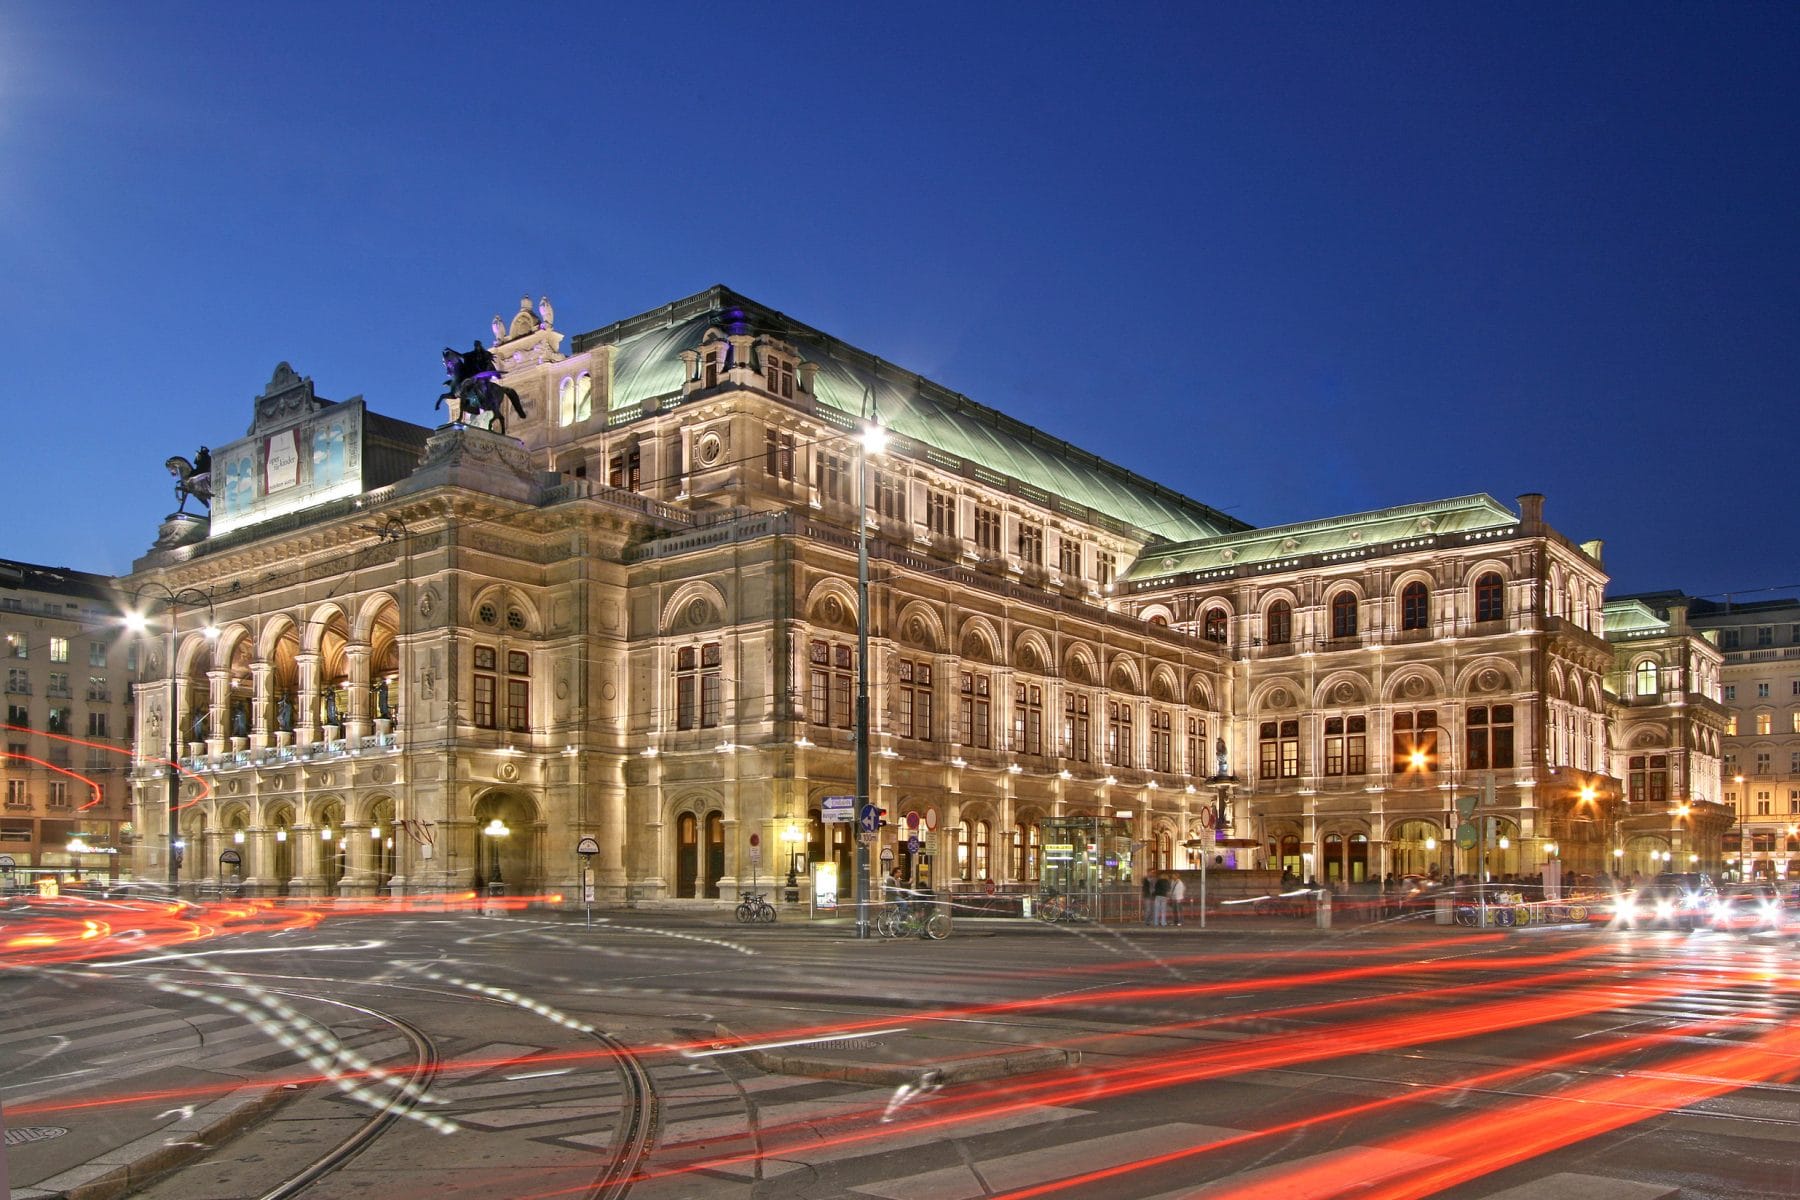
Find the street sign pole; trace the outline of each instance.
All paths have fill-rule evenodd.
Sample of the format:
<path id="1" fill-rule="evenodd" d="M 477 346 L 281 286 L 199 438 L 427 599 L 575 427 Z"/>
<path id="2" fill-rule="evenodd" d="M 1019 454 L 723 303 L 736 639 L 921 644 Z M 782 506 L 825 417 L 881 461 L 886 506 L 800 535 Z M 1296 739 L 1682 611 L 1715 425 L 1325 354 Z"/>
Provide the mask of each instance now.
<path id="1" fill-rule="evenodd" d="M 594 893 L 591 870 L 591 857 L 598 852 L 599 847 L 596 839 L 590 836 L 581 838 L 578 843 L 577 852 L 581 859 L 581 882 L 585 914 L 585 927 L 591 930 L 591 912 Z"/>

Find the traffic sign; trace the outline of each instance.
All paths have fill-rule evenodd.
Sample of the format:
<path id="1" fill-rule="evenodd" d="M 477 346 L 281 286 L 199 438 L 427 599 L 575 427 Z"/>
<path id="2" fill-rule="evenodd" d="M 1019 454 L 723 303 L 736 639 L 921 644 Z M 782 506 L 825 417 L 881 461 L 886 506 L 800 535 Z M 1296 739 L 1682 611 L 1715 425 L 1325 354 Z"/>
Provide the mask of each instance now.
<path id="1" fill-rule="evenodd" d="M 928 831 L 935 831 L 938 825 L 938 817 L 935 809 L 927 809 L 924 815 L 924 819 L 925 825 Z"/>
<path id="2" fill-rule="evenodd" d="M 920 846 L 920 840 L 916 834 L 908 838 L 908 849 L 910 853 L 917 853 Z"/>
<path id="3" fill-rule="evenodd" d="M 1473 814 L 1479 802 L 1479 797 L 1472 795 L 1456 797 L 1456 809 L 1463 817 L 1468 817 Z"/>
<path id="4" fill-rule="evenodd" d="M 852 796 L 825 796 L 821 802 L 821 818 L 826 823 L 848 823 L 856 819 L 856 798 Z"/>
<path id="5" fill-rule="evenodd" d="M 576 849 L 577 855 L 590 856 L 598 853 L 599 847 L 596 839 L 590 836 L 580 838 Z"/>
<path id="6" fill-rule="evenodd" d="M 861 831 L 865 834 L 872 835 L 877 832 L 879 820 L 879 809 L 872 803 L 864 803 L 861 808 L 859 818 Z"/>
<path id="7" fill-rule="evenodd" d="M 1475 847 L 1479 839 L 1478 829 L 1475 823 L 1465 821 L 1459 825 L 1457 832 L 1457 842 L 1460 848 L 1467 850 Z"/>

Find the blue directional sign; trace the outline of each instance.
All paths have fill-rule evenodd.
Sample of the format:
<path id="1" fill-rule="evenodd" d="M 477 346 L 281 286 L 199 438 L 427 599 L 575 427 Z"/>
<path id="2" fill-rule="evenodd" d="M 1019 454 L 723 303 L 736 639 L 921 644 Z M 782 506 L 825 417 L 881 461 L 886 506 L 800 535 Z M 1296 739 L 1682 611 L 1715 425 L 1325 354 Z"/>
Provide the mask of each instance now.
<path id="1" fill-rule="evenodd" d="M 877 807 L 871 803 L 866 803 L 861 806 L 859 817 L 859 823 L 862 832 L 873 834 L 878 831 L 878 825 L 879 815 Z"/>

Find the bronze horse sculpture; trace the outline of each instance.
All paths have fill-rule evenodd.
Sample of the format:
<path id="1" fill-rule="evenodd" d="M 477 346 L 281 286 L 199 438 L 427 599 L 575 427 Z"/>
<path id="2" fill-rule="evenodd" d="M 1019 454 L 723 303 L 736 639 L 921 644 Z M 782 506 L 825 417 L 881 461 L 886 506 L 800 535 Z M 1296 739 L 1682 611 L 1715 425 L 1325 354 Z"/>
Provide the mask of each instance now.
<path id="1" fill-rule="evenodd" d="M 210 484 L 210 451 L 203 445 L 192 463 L 180 455 L 169 457 L 164 465 L 176 479 L 175 490 L 179 505 L 178 512 L 184 514 L 186 499 L 192 497 L 208 508 L 213 494 Z"/>
<path id="2" fill-rule="evenodd" d="M 454 399 L 459 407 L 455 419 L 460 423 L 467 423 L 470 417 L 490 413 L 487 429 L 505 435 L 504 405 L 509 400 L 518 418 L 526 418 L 519 393 L 499 382 L 498 369 L 489 351 L 477 340 L 470 351 L 462 354 L 446 346 L 443 353 L 447 382 L 446 390 L 437 400 L 434 409 L 448 399 Z"/>

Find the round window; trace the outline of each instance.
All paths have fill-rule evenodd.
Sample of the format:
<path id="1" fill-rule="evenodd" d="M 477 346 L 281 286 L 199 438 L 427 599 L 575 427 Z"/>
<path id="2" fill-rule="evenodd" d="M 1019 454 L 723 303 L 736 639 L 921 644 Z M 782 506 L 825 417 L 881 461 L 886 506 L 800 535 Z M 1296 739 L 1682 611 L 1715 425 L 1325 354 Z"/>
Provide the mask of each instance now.
<path id="1" fill-rule="evenodd" d="M 483 603 L 477 608 L 477 619 L 480 624 L 490 626 L 494 625 L 497 620 L 497 611 L 494 605 L 490 603 Z"/>
<path id="2" fill-rule="evenodd" d="M 514 630 L 524 630 L 526 623 L 525 614 L 519 608 L 510 608 L 507 614 L 507 626 Z"/>

